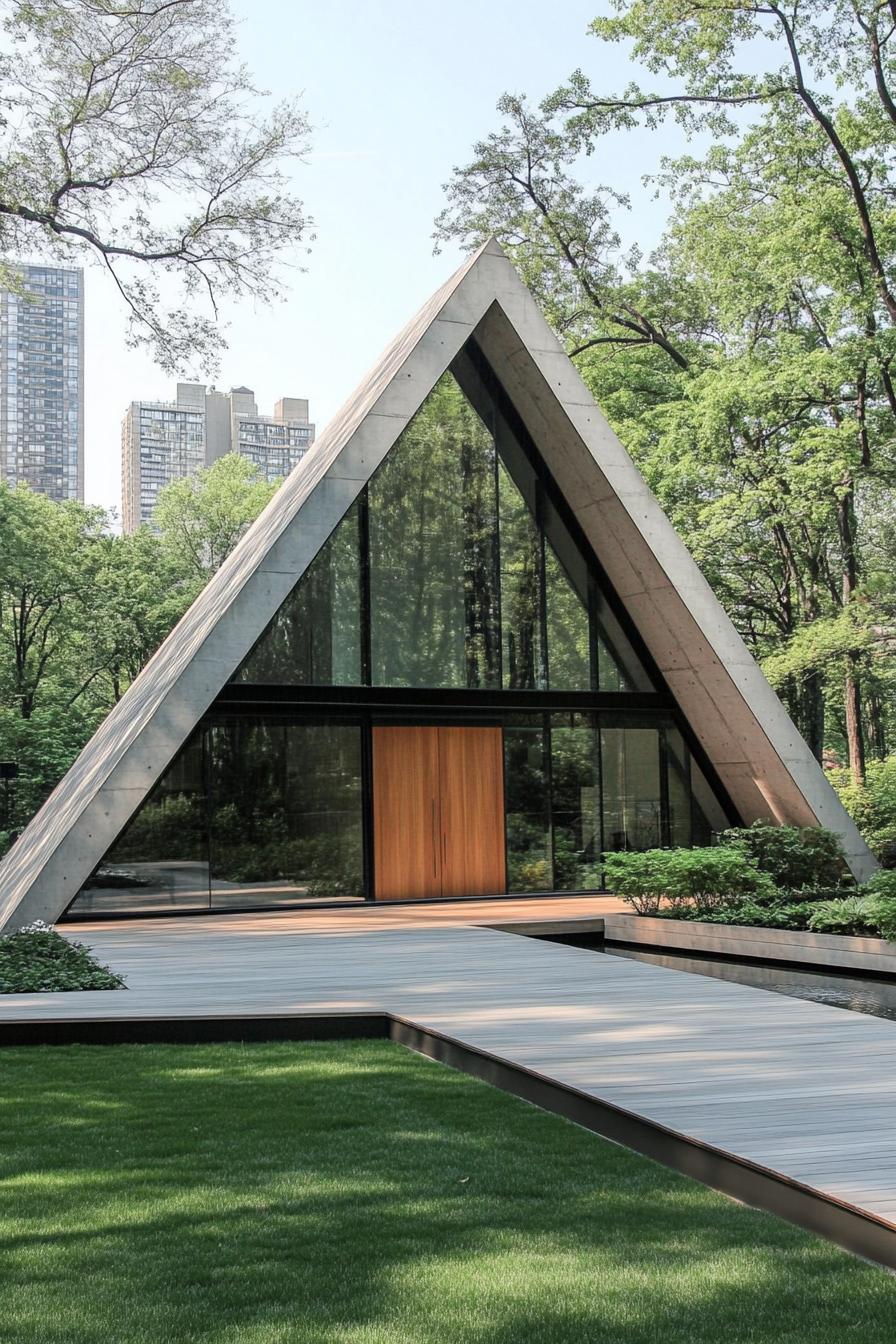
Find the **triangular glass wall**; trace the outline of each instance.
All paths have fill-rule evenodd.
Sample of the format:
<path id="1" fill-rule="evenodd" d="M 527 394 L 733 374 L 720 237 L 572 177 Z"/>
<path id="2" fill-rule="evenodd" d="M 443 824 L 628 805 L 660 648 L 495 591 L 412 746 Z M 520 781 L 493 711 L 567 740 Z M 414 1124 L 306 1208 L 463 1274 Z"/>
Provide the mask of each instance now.
<path id="1" fill-rule="evenodd" d="M 439 381 L 232 679 L 257 684 L 576 691 L 650 691 L 656 689 L 608 604 L 595 563 L 563 518 L 545 469 L 473 346 L 462 352 Z"/>

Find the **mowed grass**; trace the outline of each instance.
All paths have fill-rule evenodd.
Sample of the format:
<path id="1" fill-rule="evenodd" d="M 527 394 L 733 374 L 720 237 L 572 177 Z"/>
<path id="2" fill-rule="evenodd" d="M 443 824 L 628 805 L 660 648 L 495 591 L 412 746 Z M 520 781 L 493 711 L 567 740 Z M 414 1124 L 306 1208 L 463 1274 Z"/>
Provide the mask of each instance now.
<path id="1" fill-rule="evenodd" d="M 163 1344 L 168 1340 L 224 1344 L 549 1344 L 770 1341 L 892 1343 L 896 1329 L 896 1279 L 770 1216 L 743 1207 L 559 1119 L 383 1041 L 362 1043 L 26 1048 L 1 1051 L 0 1338 L 6 1344 Z"/>

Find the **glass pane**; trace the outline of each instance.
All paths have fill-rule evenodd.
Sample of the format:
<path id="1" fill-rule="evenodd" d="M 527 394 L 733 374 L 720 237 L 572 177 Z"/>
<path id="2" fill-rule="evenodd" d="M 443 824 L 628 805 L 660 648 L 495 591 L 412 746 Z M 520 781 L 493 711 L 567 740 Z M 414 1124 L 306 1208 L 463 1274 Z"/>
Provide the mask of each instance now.
<path id="1" fill-rule="evenodd" d="M 258 684 L 313 685 L 357 685 L 361 683 L 360 560 L 358 505 L 353 506 L 320 551 L 232 680 Z"/>
<path id="2" fill-rule="evenodd" d="M 499 663 L 496 467 L 493 438 L 464 396 L 451 372 L 443 376 L 369 483 L 369 503 L 372 676 L 374 686 L 495 688 L 500 684 Z"/>
<path id="3" fill-rule="evenodd" d="M 616 618 L 604 598 L 599 592 L 595 592 L 595 602 L 597 613 L 598 663 L 598 687 L 601 691 L 614 692 L 650 692 L 656 689 Z"/>
<path id="4" fill-rule="evenodd" d="M 579 595 L 549 544 L 545 548 L 545 573 L 548 651 L 548 683 L 551 690 L 591 690 L 590 626 L 586 599 Z"/>
<path id="5" fill-rule="evenodd" d="M 270 719 L 233 718 L 215 723 L 209 734 L 211 891 L 213 907 L 286 904 L 309 900 L 355 900 L 363 897 L 363 867 L 361 731 L 357 725 L 298 724 Z"/>
<path id="6" fill-rule="evenodd" d="M 693 844 L 697 846 L 710 845 L 714 835 L 726 829 L 730 824 L 726 814 L 704 774 L 692 756 L 691 761 L 691 783 L 694 803 L 693 812 Z"/>
<path id="7" fill-rule="evenodd" d="M 508 880 L 508 892 L 527 892 L 552 889 L 552 874 L 548 787 L 543 723 L 541 719 L 514 718 L 504 728 L 505 762 L 505 792 Z"/>
<path id="8" fill-rule="evenodd" d="M 671 726 L 663 730 L 666 756 L 668 801 L 669 811 L 668 844 L 672 847 L 687 847 L 691 845 L 692 827 L 691 809 L 690 754 L 679 731 Z"/>
<path id="9" fill-rule="evenodd" d="M 551 717 L 551 766 L 555 890 L 594 890 L 601 886 L 600 857 L 602 847 L 600 837 L 598 735 L 591 715 L 565 714 Z"/>
<path id="10" fill-rule="evenodd" d="M 643 727 L 609 727 L 601 729 L 601 753 L 603 796 L 603 846 L 606 851 L 625 850 L 645 850 L 662 846 L 659 729 Z"/>
<path id="11" fill-rule="evenodd" d="M 70 912 L 80 914 L 100 914 L 121 911 L 131 913 L 162 911 L 176 912 L 209 908 L 209 895 L 202 731 L 197 728 L 73 902 Z"/>
<path id="12" fill-rule="evenodd" d="M 502 462 L 498 470 L 501 604 L 503 671 L 503 686 L 507 689 L 538 689 L 544 686 L 542 637 L 540 613 L 540 541 L 533 515 Z"/>

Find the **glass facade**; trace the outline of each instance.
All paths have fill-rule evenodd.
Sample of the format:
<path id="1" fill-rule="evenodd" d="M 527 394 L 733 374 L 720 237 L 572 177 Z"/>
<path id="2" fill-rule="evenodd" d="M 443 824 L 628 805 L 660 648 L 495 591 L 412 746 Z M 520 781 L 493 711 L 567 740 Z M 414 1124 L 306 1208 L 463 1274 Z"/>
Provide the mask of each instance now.
<path id="1" fill-rule="evenodd" d="M 361 788 L 361 734 L 358 725 L 286 722 L 269 718 L 234 717 L 212 723 L 208 729 L 210 894 L 212 907 L 268 905 L 307 900 L 357 899 L 364 893 Z"/>
<path id="2" fill-rule="evenodd" d="M 467 401 L 452 373 L 445 374 L 371 481 L 368 493 L 372 684 L 377 686 L 497 688 L 500 684 L 500 646 L 498 588 L 498 552 L 495 445 L 490 433 Z"/>
<path id="3" fill-rule="evenodd" d="M 337 685 L 359 685 L 362 678 L 361 626 L 362 618 L 359 508 L 356 504 L 322 548 L 234 679 L 248 684 Z"/>
<path id="4" fill-rule="evenodd" d="M 356 722 L 334 721 L 324 714 L 214 714 L 194 734 L 73 903 L 76 915 L 238 909 L 317 902 L 359 901 L 374 896 L 366 860 L 370 797 L 364 782 L 372 723 L 382 723 L 380 714 L 358 714 Z M 606 851 L 704 844 L 729 821 L 671 719 L 641 711 L 623 717 L 612 711 L 502 713 L 507 892 L 594 891 L 602 886 L 601 855 Z"/>
<path id="5" fill-rule="evenodd" d="M 528 690 L 651 692 L 654 685 L 602 593 L 600 576 L 551 499 L 545 478 L 468 358 L 462 355 L 438 383 L 277 615 L 233 680 L 290 685 L 352 684 L 415 689 Z M 345 640 L 351 626 L 352 656 L 334 662 L 332 674 L 326 659 L 311 666 L 305 642 L 317 636 L 306 628 L 313 606 L 328 627 L 336 620 Z M 359 632 L 358 657 L 354 656 L 356 624 L 366 606 L 370 629 Z M 332 581 L 320 575 L 332 563 L 339 569 Z M 369 660 L 362 657 L 368 634 Z"/>
<path id="6" fill-rule="evenodd" d="M 677 724 L 670 697 L 657 687 L 615 610 L 600 571 L 526 435 L 475 354 L 462 354 L 436 386 L 322 548 L 191 738 L 74 903 L 73 912 L 216 909 L 375 899 L 373 730 L 399 724 L 499 726 L 503 748 L 503 836 L 489 832 L 504 847 L 508 893 L 600 890 L 604 852 L 705 843 L 730 820 Z M 404 820 L 393 842 L 411 848 L 415 839 Z"/>
<path id="7" fill-rule="evenodd" d="M 279 717 L 215 716 L 193 735 L 72 904 L 73 914 L 96 915 L 123 910 L 133 913 L 182 912 L 275 906 L 317 900 L 357 900 L 363 896 L 362 730 L 358 724 L 322 722 L 298 723 Z"/>
<path id="8" fill-rule="evenodd" d="M 79 894 L 71 910 L 82 915 L 97 915 L 124 910 L 134 913 L 191 912 L 209 908 L 209 879 L 206 789 L 204 761 L 204 730 L 195 731 Z"/>

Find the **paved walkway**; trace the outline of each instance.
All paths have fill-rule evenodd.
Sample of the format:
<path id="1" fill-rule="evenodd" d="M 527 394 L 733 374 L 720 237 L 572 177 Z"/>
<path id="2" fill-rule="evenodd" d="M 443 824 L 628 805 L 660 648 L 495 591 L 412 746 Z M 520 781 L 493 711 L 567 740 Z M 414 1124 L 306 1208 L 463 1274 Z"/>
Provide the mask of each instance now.
<path id="1" fill-rule="evenodd" d="M 387 1011 L 414 1021 L 774 1171 L 894 1223 L 896 1207 L 896 1023 L 700 976 L 523 937 L 481 925 L 562 917 L 588 920 L 619 906 L 613 901 L 592 899 L 401 908 L 146 921 L 66 928 L 127 978 L 127 992 L 8 996 L 0 998 L 0 1021 L 119 1017 Z"/>

